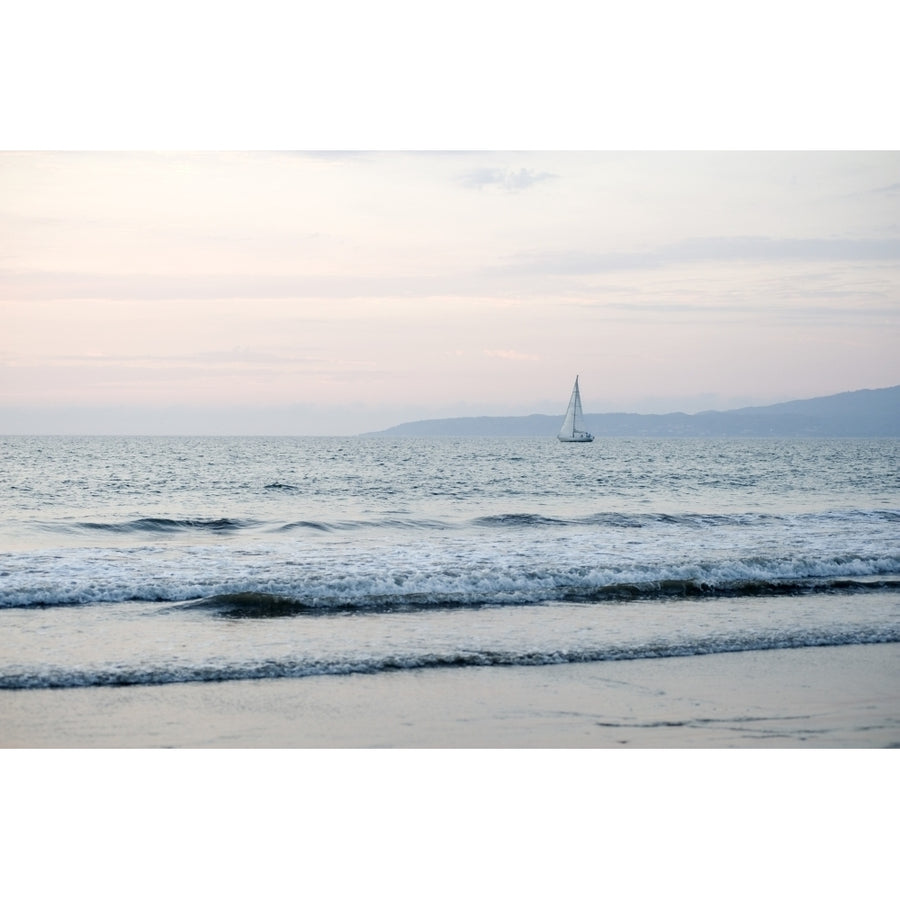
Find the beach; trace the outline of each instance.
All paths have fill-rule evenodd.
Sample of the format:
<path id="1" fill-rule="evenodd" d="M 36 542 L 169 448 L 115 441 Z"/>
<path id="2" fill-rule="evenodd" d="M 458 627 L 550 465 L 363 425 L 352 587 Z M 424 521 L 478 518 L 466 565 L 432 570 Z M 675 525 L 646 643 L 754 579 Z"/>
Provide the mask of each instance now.
<path id="1" fill-rule="evenodd" d="M 0 740 L 4 747 L 39 748 L 751 748 L 900 748 L 900 647 L 896 644 L 874 644 L 554 665 L 453 668 L 337 676 L 57 690 L 3 691 L 0 695 Z"/>

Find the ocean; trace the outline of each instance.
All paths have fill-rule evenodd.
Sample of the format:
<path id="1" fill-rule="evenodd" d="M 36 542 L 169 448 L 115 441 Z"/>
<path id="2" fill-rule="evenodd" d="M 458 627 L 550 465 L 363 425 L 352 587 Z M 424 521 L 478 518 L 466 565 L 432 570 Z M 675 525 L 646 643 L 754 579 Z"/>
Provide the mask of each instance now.
<path id="1" fill-rule="evenodd" d="M 116 686 L 121 699 L 149 686 L 260 681 L 287 685 L 355 676 L 354 686 L 387 685 L 395 673 L 504 668 L 508 680 L 600 661 L 622 667 L 635 660 L 686 659 L 778 650 L 798 655 L 812 648 L 900 643 L 900 440 L 597 439 L 593 444 L 561 444 L 553 438 L 9 437 L 0 438 L 0 708 L 16 694 L 52 690 L 74 698 L 81 689 Z"/>

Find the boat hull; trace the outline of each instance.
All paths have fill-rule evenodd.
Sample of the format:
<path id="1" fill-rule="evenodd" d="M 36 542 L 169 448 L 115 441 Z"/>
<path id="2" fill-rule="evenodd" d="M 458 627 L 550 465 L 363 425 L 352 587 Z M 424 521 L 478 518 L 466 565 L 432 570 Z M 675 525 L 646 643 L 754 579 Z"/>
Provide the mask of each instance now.
<path id="1" fill-rule="evenodd" d="M 558 441 L 569 443 L 585 443 L 592 442 L 594 439 L 593 435 L 587 434 L 588 435 L 566 436 L 558 436 Z"/>

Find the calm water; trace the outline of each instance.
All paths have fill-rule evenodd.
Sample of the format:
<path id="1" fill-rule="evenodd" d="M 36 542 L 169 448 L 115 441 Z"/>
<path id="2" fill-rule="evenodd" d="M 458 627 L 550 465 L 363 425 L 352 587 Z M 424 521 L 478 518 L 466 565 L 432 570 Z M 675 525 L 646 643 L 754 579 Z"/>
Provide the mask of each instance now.
<path id="1" fill-rule="evenodd" d="M 438 666 L 544 664 L 900 640 L 900 442 L 893 440 L 599 440 L 589 445 L 562 445 L 554 439 L 218 438 L 130 438 L 0 437 L 0 689 L 293 677 Z"/>

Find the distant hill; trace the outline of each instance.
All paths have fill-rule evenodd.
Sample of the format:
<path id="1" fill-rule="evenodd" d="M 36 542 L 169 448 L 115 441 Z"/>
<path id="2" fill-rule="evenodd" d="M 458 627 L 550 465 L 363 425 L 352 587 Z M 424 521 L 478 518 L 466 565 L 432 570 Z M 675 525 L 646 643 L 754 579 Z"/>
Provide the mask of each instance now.
<path id="1" fill-rule="evenodd" d="M 900 385 L 888 388 L 856 391 L 805 400 L 798 400 L 760 407 L 749 407 L 723 412 L 711 411 L 692 414 L 679 413 L 647 415 L 620 413 L 590 414 L 584 416 L 586 427 L 599 437 L 900 437 Z M 374 434 L 396 436 L 555 436 L 564 416 L 534 414 L 529 416 L 497 417 L 488 416 L 423 420 L 400 424 Z"/>

